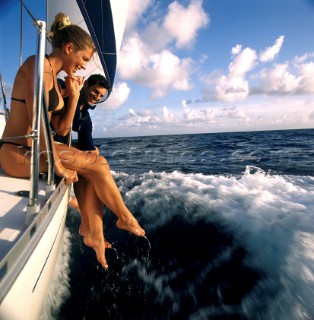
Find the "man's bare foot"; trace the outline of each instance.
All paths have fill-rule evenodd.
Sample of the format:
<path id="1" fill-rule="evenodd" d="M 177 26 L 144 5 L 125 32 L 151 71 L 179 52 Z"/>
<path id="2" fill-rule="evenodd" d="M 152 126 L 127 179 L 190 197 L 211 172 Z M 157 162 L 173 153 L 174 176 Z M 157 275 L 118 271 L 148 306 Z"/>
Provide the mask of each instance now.
<path id="1" fill-rule="evenodd" d="M 90 232 L 90 229 L 89 225 L 88 220 L 85 220 L 83 219 L 79 228 L 79 234 L 84 237 L 88 236 Z"/>
<path id="2" fill-rule="evenodd" d="M 71 206 L 78 210 L 79 210 L 79 205 L 76 197 L 74 197 L 76 196 L 72 197 L 69 203 Z"/>
<path id="3" fill-rule="evenodd" d="M 126 221 L 125 221 L 120 218 L 118 220 L 116 223 L 116 226 L 120 229 L 128 231 L 132 233 L 137 236 L 145 236 L 145 231 L 141 227 L 137 221 L 133 216 L 130 220 Z"/>

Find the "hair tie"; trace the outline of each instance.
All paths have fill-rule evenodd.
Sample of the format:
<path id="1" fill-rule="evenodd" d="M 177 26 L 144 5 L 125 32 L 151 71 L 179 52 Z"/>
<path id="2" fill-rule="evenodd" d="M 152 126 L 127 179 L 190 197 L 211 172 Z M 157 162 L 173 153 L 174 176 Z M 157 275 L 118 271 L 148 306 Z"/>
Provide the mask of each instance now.
<path id="1" fill-rule="evenodd" d="M 62 26 L 58 28 L 58 32 L 59 31 L 68 26 L 72 24 L 71 23 L 69 16 L 63 16 L 62 20 L 61 21 Z"/>

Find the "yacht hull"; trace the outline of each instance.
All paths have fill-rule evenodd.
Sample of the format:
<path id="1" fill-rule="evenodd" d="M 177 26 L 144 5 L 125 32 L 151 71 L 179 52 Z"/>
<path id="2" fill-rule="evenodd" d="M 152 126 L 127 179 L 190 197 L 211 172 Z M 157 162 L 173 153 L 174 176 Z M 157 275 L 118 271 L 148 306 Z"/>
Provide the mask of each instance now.
<path id="1" fill-rule="evenodd" d="M 61 181 L 55 192 L 47 202 L 43 209 L 36 217 L 29 227 L 24 231 L 24 238 L 21 236 L 14 247 L 24 247 L 18 252 L 11 251 L 7 254 L 12 256 L 8 258 L 6 265 L 2 265 L 1 271 L 2 285 L 1 290 L 7 291 L 2 298 L 0 306 L 0 319 L 4 320 L 8 319 L 39 319 L 42 313 L 46 299 L 48 295 L 50 283 L 53 275 L 62 241 L 69 199 L 69 188 Z"/>

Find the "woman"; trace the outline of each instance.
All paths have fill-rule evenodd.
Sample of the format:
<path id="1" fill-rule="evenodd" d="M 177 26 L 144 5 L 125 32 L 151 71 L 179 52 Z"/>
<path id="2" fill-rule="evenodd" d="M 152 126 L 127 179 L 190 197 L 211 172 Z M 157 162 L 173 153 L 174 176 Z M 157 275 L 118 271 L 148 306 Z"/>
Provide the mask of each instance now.
<path id="1" fill-rule="evenodd" d="M 102 211 L 100 214 L 100 203 L 105 205 L 118 216 L 117 227 L 133 233 L 138 236 L 144 236 L 145 232 L 127 208 L 110 172 L 109 166 L 105 158 L 94 154 L 88 156 L 75 148 L 60 144 L 54 144 L 55 170 L 57 175 L 64 178 L 68 184 L 78 181 L 78 175 L 82 176 L 87 180 L 86 192 L 83 200 L 80 195 L 80 200 L 89 210 L 88 216 L 83 219 L 82 232 L 85 243 L 94 249 L 98 260 L 104 268 L 108 268 L 105 256 L 105 243 L 102 225 Z M 71 25 L 69 19 L 62 12 L 56 16 L 49 35 L 54 49 L 46 58 L 44 64 L 44 85 L 46 94 L 49 116 L 53 116 L 55 129 L 69 131 L 80 94 L 81 84 L 81 78 L 74 75 L 77 70 L 84 69 L 95 52 L 95 48 L 92 40 L 86 32 L 76 25 Z M 3 134 L 0 152 L 0 160 L 3 170 L 9 175 L 22 178 L 30 176 L 30 157 L 28 151 L 31 145 L 31 139 L 23 136 L 30 134 L 32 127 L 33 98 L 34 86 L 35 56 L 31 56 L 23 64 L 18 71 L 14 81 L 11 100 L 10 115 Z M 68 74 L 65 80 L 69 97 L 67 108 L 64 108 L 63 99 L 57 84 L 57 74 L 63 70 Z M 47 172 L 47 166 L 45 157 L 41 157 L 40 164 L 40 172 Z M 41 132 L 41 150 L 45 150 L 45 140 Z M 10 137 L 18 137 L 14 141 L 5 139 Z"/>

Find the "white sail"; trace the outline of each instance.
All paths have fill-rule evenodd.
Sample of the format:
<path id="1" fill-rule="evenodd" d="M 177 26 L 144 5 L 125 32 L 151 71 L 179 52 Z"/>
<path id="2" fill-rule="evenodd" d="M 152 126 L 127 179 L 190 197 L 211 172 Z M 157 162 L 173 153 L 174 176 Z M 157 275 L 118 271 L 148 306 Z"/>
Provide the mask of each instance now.
<path id="1" fill-rule="evenodd" d="M 81 12 L 76 0 L 47 0 L 47 28 L 49 28 L 54 20 L 55 16 L 58 12 L 62 12 L 69 16 L 71 23 L 78 25 L 85 30 L 90 33 L 90 32 Z M 118 54 L 120 49 L 123 37 L 128 10 L 129 4 L 129 0 L 109 0 L 112 14 L 115 40 L 115 52 L 106 52 L 103 54 L 114 55 L 118 58 Z M 86 71 L 81 71 L 77 73 L 77 75 L 88 76 L 91 74 L 98 73 L 106 76 L 105 72 L 100 60 L 98 52 L 96 53 L 93 58 L 88 64 Z M 52 51 L 49 42 L 47 46 L 48 53 Z M 113 79 L 109 79 L 111 80 L 111 84 L 113 83 Z M 103 32 L 107 32 L 107 30 L 103 30 Z"/>

